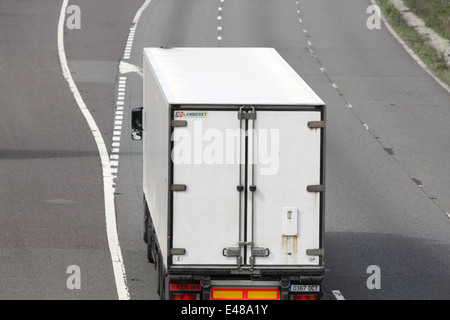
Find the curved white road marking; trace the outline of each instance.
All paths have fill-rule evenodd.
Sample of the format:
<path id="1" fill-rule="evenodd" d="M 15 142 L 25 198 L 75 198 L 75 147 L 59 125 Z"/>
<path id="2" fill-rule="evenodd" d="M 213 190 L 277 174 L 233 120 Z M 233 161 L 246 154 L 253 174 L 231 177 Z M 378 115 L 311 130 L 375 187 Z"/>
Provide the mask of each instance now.
<path id="1" fill-rule="evenodd" d="M 58 52 L 63 74 L 76 101 L 89 126 L 98 148 L 102 166 L 104 193 L 104 198 L 106 225 L 108 242 L 111 255 L 118 297 L 121 301 L 130 299 L 129 292 L 127 286 L 125 268 L 123 262 L 121 250 L 118 237 L 115 213 L 113 181 L 110 162 L 107 149 L 100 131 L 95 121 L 83 100 L 73 79 L 68 65 L 64 47 L 64 26 L 68 0 L 63 0 L 58 25 Z"/>

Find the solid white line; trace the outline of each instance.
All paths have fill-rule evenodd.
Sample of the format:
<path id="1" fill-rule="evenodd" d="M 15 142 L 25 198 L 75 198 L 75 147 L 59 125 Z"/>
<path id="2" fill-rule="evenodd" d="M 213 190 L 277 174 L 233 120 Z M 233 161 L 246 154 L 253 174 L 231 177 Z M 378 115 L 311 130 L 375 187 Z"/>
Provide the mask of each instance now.
<path id="1" fill-rule="evenodd" d="M 440 85 L 448 92 L 450 93 L 450 86 L 449 86 L 437 77 L 429 68 L 420 58 L 420 57 L 416 55 L 414 51 L 410 48 L 408 46 L 403 40 L 396 32 L 393 28 L 389 23 L 386 18 L 382 12 L 380 12 L 381 15 L 381 19 L 388 30 L 392 35 L 402 46 L 407 52 L 417 63 L 422 69 L 426 72 Z M 378 6 L 378 5 L 375 0 L 370 0 L 372 4 Z"/>
<path id="2" fill-rule="evenodd" d="M 127 286 L 125 268 L 123 262 L 121 250 L 118 237 L 115 213 L 113 179 L 111 167 L 107 149 L 100 131 L 95 121 L 84 102 L 82 97 L 72 77 L 67 61 L 64 45 L 64 29 L 65 17 L 68 4 L 68 0 L 63 0 L 59 18 L 57 44 L 58 42 L 58 52 L 63 74 L 76 101 L 89 126 L 98 148 L 102 167 L 104 194 L 105 213 L 107 234 L 108 243 L 111 256 L 118 297 L 121 300 L 130 298 L 129 292 Z"/>

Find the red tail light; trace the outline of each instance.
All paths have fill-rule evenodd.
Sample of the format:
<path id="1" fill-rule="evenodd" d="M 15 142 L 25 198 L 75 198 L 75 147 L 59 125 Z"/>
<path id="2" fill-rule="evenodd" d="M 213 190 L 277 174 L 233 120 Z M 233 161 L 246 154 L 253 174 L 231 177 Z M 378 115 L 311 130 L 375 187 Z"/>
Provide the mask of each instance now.
<path id="1" fill-rule="evenodd" d="M 172 300 L 199 300 L 200 296 L 199 294 L 193 294 L 179 293 L 175 293 L 177 294 L 172 294 Z"/>
<path id="2" fill-rule="evenodd" d="M 295 294 L 291 295 L 291 300 L 318 300 L 318 296 L 314 294 Z"/>

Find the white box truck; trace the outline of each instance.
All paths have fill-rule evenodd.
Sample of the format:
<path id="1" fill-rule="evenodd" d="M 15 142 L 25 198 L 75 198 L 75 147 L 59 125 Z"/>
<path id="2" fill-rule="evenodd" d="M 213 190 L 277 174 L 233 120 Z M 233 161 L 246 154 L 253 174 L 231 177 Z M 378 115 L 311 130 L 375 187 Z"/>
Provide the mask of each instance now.
<path id="1" fill-rule="evenodd" d="M 143 107 L 132 110 L 132 140 L 143 140 L 144 238 L 147 244 L 149 261 L 154 263 L 159 274 L 158 293 L 162 299 L 219 300 L 295 300 L 320 298 L 324 266 L 324 210 L 325 104 L 275 50 L 271 48 L 145 48 L 143 66 Z"/>

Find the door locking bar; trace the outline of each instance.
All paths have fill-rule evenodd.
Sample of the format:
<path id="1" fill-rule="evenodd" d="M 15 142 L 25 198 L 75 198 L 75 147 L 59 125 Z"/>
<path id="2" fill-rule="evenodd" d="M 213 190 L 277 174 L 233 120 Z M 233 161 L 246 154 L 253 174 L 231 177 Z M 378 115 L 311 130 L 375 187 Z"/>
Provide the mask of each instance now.
<path id="1" fill-rule="evenodd" d="M 245 246 L 251 246 L 250 269 L 254 269 L 255 259 L 257 257 L 265 257 L 269 256 L 270 252 L 269 248 L 259 247 L 254 247 L 254 242 L 249 242 L 239 241 L 239 247 L 232 247 L 224 248 L 222 252 L 223 256 L 230 257 L 236 257 L 238 269 L 241 269 L 242 265 L 242 257 L 241 253 Z"/>

